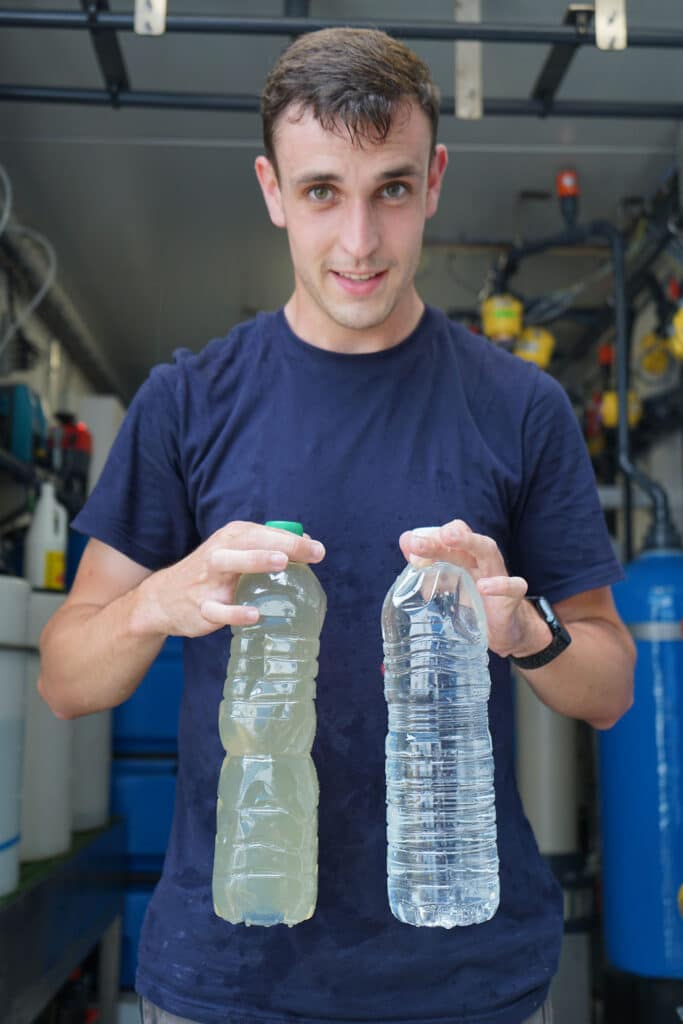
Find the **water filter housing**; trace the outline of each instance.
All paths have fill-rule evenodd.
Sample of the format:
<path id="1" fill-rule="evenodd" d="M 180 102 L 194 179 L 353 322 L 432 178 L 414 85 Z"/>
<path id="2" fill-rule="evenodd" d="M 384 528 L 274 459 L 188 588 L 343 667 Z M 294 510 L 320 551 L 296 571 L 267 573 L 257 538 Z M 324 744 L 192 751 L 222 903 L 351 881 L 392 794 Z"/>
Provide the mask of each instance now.
<path id="1" fill-rule="evenodd" d="M 31 588 L 25 580 L 9 576 L 0 576 L 0 898 L 16 888 L 19 878 L 20 814 L 22 781 L 22 755 L 24 736 L 27 614 Z"/>
<path id="2" fill-rule="evenodd" d="M 20 860 L 25 861 L 45 859 L 67 852 L 71 841 L 72 811 L 72 785 L 71 772 L 73 720 L 61 720 L 56 717 L 37 691 L 37 683 L 40 672 L 39 636 L 47 621 L 58 609 L 64 601 L 64 594 L 45 591 L 33 591 L 30 595 L 28 625 L 28 650 L 26 662 L 27 690 L 26 723 L 23 765 L 23 795 L 21 815 L 21 831 Z"/>
<path id="3" fill-rule="evenodd" d="M 683 632 L 683 551 L 675 549 L 647 551 L 626 567 L 626 579 L 614 587 L 614 596 L 620 614 L 631 631 L 637 646 L 634 705 L 612 729 L 599 733 L 601 821 L 603 862 L 604 928 L 608 959 L 619 969 L 647 977 L 683 978 Z"/>

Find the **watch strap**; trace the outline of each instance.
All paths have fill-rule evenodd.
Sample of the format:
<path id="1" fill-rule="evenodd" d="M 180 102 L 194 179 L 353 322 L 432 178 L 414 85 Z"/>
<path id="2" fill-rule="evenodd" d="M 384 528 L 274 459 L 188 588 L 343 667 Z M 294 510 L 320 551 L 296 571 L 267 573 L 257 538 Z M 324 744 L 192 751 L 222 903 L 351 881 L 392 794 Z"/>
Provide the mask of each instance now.
<path id="1" fill-rule="evenodd" d="M 545 648 L 531 655 L 519 657 L 511 656 L 511 661 L 521 669 L 533 669 L 542 667 L 548 664 L 566 649 L 571 642 L 571 637 L 556 615 L 550 603 L 544 597 L 528 595 L 526 599 L 534 606 L 539 615 L 546 623 L 551 631 L 552 637 L 550 642 Z"/>

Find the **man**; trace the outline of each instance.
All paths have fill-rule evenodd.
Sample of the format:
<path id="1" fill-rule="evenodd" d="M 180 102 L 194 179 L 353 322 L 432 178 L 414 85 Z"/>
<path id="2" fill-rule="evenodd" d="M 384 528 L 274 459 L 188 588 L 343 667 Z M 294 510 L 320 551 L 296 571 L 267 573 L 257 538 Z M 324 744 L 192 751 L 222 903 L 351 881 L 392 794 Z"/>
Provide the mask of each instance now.
<path id="1" fill-rule="evenodd" d="M 520 659 L 538 698 L 557 710 L 607 729 L 630 706 L 633 649 L 611 601 L 609 585 L 621 576 L 609 545 L 588 459 L 571 408 L 554 380 L 423 306 L 414 284 L 425 220 L 435 214 L 448 154 L 436 141 L 438 98 L 425 65 L 403 45 L 378 32 L 341 29 L 311 34 L 292 44 L 269 75 L 262 100 L 266 154 L 256 160 L 256 172 L 272 222 L 288 232 L 295 287 L 284 309 L 239 326 L 198 353 L 177 352 L 174 364 L 156 367 L 134 401 L 98 486 L 75 525 L 91 537 L 70 597 L 44 631 L 41 692 L 56 712 L 68 718 L 118 704 L 132 693 L 168 635 L 186 636 L 176 811 L 164 871 L 142 929 L 136 987 L 144 998 L 145 1020 L 280 1024 L 285 1021 L 383 1021 L 503 1024 L 550 1020 L 546 998 L 563 934 L 559 888 L 541 859 L 521 809 L 513 777 L 509 655 Z M 387 902 L 384 767 L 385 706 L 382 693 L 379 613 L 384 595 L 410 553 L 452 559 L 470 569 L 482 594 L 488 619 L 493 686 L 489 710 L 495 757 L 502 904 L 491 922 L 452 930 L 408 927 L 393 919 Z M 216 726 L 230 638 L 222 627 L 255 621 L 253 610 L 233 604 L 239 574 L 283 568 L 288 559 L 313 563 L 329 599 L 318 676 L 318 731 L 313 751 L 320 783 L 318 905 L 312 919 L 292 929 L 232 926 L 214 916 L 210 897 L 217 778 L 223 755 Z M 527 585 L 552 601 L 572 640 L 556 638 L 525 596 Z M 257 524 L 283 518 L 303 521 L 311 536 L 299 537 Z M 410 527 L 444 523 L 437 537 L 417 537 Z"/>

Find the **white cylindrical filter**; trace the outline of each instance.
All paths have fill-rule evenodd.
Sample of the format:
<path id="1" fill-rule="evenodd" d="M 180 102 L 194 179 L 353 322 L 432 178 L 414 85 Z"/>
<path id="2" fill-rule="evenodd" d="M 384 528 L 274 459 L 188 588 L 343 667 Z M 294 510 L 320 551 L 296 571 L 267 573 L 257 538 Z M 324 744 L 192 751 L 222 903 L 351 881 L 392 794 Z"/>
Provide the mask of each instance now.
<path id="1" fill-rule="evenodd" d="M 46 480 L 41 486 L 41 490 L 25 540 L 24 574 L 34 588 L 63 591 L 65 584 L 65 561 L 68 533 L 68 518 L 66 510 L 56 499 L 54 484 Z"/>
<path id="2" fill-rule="evenodd" d="M 18 884 L 19 872 L 19 859 L 22 755 L 25 708 L 25 666 L 27 651 L 21 648 L 26 644 L 28 607 L 30 586 L 24 579 L 0 575 L 0 897 L 12 892 Z"/>
<path id="3" fill-rule="evenodd" d="M 33 591 L 30 597 L 29 608 L 27 672 L 26 726 L 23 765 L 24 775 L 20 855 L 21 861 L 43 859 L 63 853 L 69 848 L 71 839 L 71 757 L 73 722 L 58 719 L 39 695 L 37 689 L 40 667 L 38 644 L 41 631 L 48 620 L 64 601 L 64 594 Z"/>
<path id="4" fill-rule="evenodd" d="M 516 674 L 516 727 L 517 781 L 524 809 L 534 832 L 540 851 L 545 855 L 569 854 L 578 851 L 578 796 L 576 730 L 575 720 L 554 712 L 539 700 L 525 681 Z"/>
<path id="5" fill-rule="evenodd" d="M 106 824 L 109 816 L 109 804 L 111 757 L 111 738 L 112 720 L 111 711 L 105 710 L 73 720 L 72 767 L 72 826 L 75 831 L 97 828 Z"/>

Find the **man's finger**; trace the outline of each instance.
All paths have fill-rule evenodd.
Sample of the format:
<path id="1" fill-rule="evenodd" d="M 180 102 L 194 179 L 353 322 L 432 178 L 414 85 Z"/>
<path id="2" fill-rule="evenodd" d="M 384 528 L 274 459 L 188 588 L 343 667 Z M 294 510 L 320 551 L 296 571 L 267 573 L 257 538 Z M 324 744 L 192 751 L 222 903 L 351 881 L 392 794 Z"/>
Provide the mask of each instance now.
<path id="1" fill-rule="evenodd" d="M 239 550 L 221 547 L 213 550 L 208 557 L 209 569 L 215 572 L 240 574 L 245 573 L 263 573 L 282 570 L 288 565 L 288 556 L 284 551 L 261 550 Z"/>
<path id="2" fill-rule="evenodd" d="M 251 606 L 231 605 L 212 600 L 205 600 L 200 607 L 200 612 L 204 619 L 213 624 L 218 625 L 243 626 L 251 625 L 259 619 L 259 613 L 257 609 Z"/>
<path id="3" fill-rule="evenodd" d="M 466 547 L 446 546 L 443 541 L 439 539 L 439 534 L 429 535 L 418 535 L 413 531 L 406 531 L 399 537 L 399 545 L 404 556 L 408 561 L 410 555 L 432 560 L 437 560 L 441 559 L 452 562 L 468 570 L 474 570 L 477 566 L 476 559 Z"/>
<path id="4" fill-rule="evenodd" d="M 515 576 L 496 576 L 481 578 L 477 581 L 477 586 L 480 592 L 486 596 L 493 596 L 513 598 L 521 598 L 525 596 L 528 588 L 527 581 L 521 577 Z"/>
<path id="5" fill-rule="evenodd" d="M 319 563 L 325 556 L 325 549 L 321 543 L 306 536 L 299 536 L 287 530 L 246 522 L 233 522 L 222 528 L 218 535 L 221 545 L 227 548 L 238 550 L 272 550 L 285 552 L 290 561 Z"/>
<path id="6" fill-rule="evenodd" d="M 439 535 L 441 542 L 449 548 L 459 552 L 464 550 L 475 561 L 480 574 L 485 577 L 502 575 L 505 571 L 505 565 L 500 551 L 495 541 L 490 536 L 475 533 L 463 523 L 457 522 L 452 524 L 448 524 L 442 528 Z"/>

